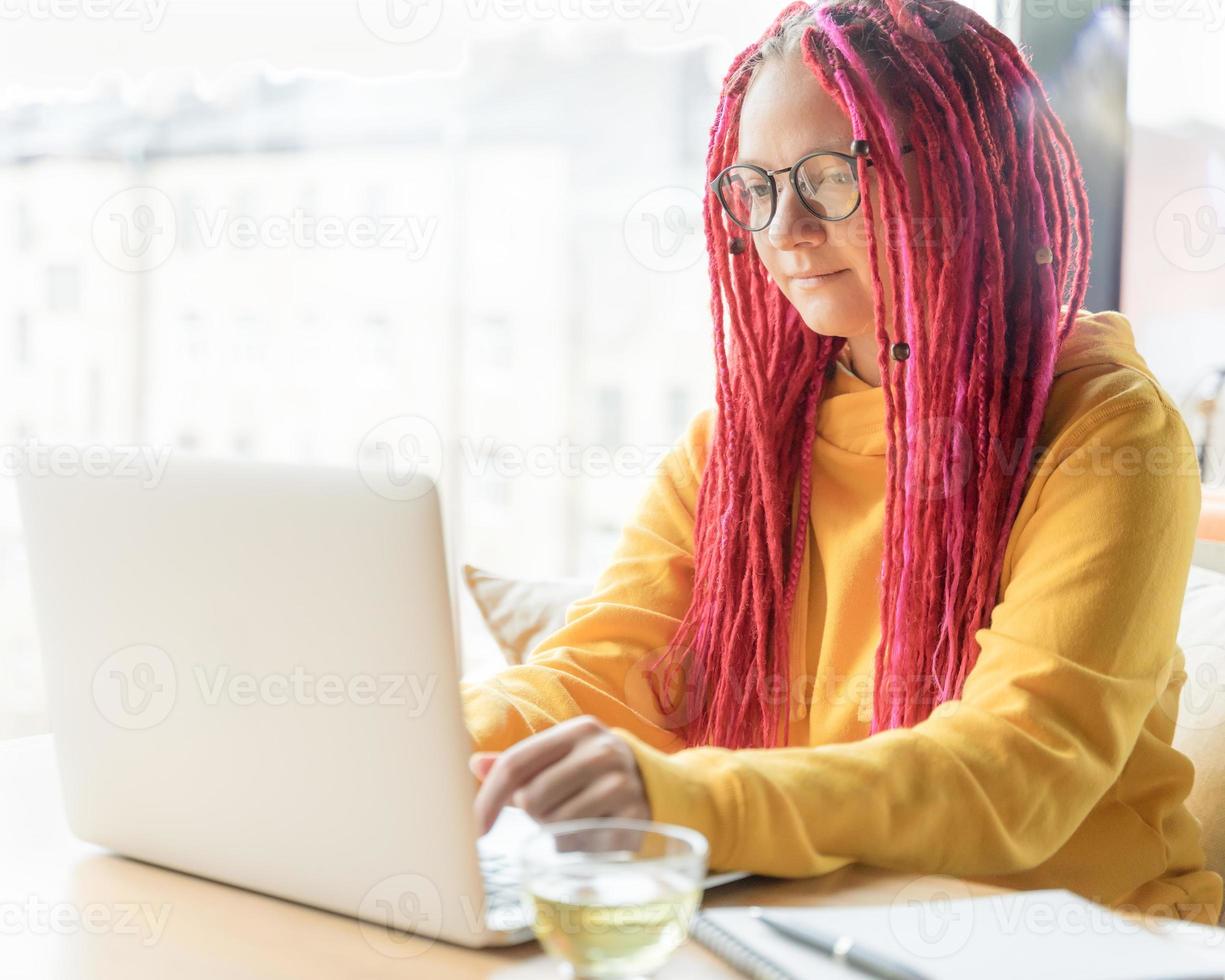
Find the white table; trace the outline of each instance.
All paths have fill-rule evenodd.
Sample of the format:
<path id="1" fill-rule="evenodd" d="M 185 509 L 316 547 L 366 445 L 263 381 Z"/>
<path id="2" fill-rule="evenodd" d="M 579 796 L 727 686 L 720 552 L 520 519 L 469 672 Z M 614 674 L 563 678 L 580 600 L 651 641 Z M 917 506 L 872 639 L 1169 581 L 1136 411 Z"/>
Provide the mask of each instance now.
<path id="1" fill-rule="evenodd" d="M 473 951 L 439 942 L 410 959 L 393 959 L 367 940 L 355 920 L 122 858 L 73 839 L 65 823 L 50 737 L 37 736 L 0 743 L 0 979 L 9 980 L 361 980 L 420 978 L 526 980 L 557 977 L 555 968 L 534 943 L 497 951 Z M 821 878 L 787 881 L 756 878 L 726 886 L 707 895 L 707 905 L 806 905 L 889 902 L 901 887 L 916 884 L 916 877 L 853 865 Z M 690 941 L 659 974 L 659 980 L 730 978 L 737 975 L 698 945 Z M 963 882 L 969 894 L 990 894 L 1001 890 Z M 928 875 L 922 883 L 934 893 L 941 881 Z"/>

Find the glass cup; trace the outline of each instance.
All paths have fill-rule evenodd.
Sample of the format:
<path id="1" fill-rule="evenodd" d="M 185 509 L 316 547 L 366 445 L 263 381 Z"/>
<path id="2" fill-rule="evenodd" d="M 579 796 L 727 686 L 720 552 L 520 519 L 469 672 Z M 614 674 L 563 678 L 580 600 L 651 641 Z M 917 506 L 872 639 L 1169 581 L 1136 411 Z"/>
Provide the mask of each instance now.
<path id="1" fill-rule="evenodd" d="M 642 977 L 658 969 L 685 939 L 702 896 L 709 847 L 704 836 L 688 828 L 640 820 L 600 818 L 546 824 L 525 843 L 521 856 L 524 896 L 535 934 L 546 951 L 563 963 L 563 975 L 583 980 L 625 980 Z"/>

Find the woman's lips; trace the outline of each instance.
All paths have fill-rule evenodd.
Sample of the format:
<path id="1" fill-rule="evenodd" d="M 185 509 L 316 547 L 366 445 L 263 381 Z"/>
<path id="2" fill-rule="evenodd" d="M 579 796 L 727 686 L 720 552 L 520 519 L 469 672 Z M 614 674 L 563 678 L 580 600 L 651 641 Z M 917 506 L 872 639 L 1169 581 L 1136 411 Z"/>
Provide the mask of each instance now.
<path id="1" fill-rule="evenodd" d="M 806 289 L 819 288 L 824 286 L 836 278 L 849 270 L 844 269 L 836 272 L 823 275 L 801 277 L 797 276 L 791 279 L 792 283 L 799 288 Z"/>

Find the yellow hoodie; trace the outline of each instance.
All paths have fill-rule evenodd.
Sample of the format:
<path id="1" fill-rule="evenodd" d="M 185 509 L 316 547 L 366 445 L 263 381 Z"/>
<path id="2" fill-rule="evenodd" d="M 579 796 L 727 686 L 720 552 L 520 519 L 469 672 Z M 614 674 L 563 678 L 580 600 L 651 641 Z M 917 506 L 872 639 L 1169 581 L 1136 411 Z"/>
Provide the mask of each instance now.
<path id="1" fill-rule="evenodd" d="M 1194 766 L 1170 745 L 1186 671 L 1175 639 L 1201 501 L 1193 444 L 1178 411 L 1137 352 L 1129 324 L 1120 312 L 1081 313 L 1057 360 L 1057 374 L 1039 439 L 1043 450 L 1009 539 L 991 623 L 976 634 L 981 651 L 961 694 L 914 727 L 869 735 L 873 665 L 880 634 L 879 595 L 886 449 L 883 391 L 839 368 L 820 409 L 812 466 L 812 516 L 794 616 L 790 747 L 762 749 L 685 748 L 677 731 L 683 715 L 661 716 L 640 666 L 667 645 L 689 603 L 697 490 L 713 429 L 713 407 L 698 414 L 660 467 L 590 596 L 569 607 L 565 625 L 534 650 L 525 664 L 464 688 L 466 716 L 478 750 L 498 750 L 566 718 L 589 713 L 615 728 L 633 747 L 655 819 L 697 828 L 711 843 L 711 866 L 788 877 L 820 875 L 854 862 L 907 872 L 946 874 L 1021 889 L 1064 887 L 1108 905 L 1215 924 L 1222 909 L 1222 877 L 1204 868 L 1200 825 L 1185 807 Z"/>

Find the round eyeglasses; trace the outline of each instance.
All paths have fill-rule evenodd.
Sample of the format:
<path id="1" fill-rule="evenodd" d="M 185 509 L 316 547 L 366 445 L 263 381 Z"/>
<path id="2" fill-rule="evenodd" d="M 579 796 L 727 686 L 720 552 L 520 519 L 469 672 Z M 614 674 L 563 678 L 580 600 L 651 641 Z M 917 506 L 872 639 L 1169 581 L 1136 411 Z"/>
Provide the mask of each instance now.
<path id="1" fill-rule="evenodd" d="M 826 221 L 843 221 L 854 213 L 861 201 L 856 165 L 857 158 L 863 156 L 868 167 L 874 163 L 867 155 L 867 141 L 852 141 L 850 154 L 829 150 L 820 150 L 807 154 L 790 167 L 769 170 L 750 164 L 734 164 L 724 169 L 709 185 L 734 223 L 750 232 L 763 231 L 773 221 L 778 203 L 777 174 L 789 173 L 792 186 L 804 207 L 815 216 Z M 901 153 L 913 151 L 911 144 L 902 144 Z"/>

